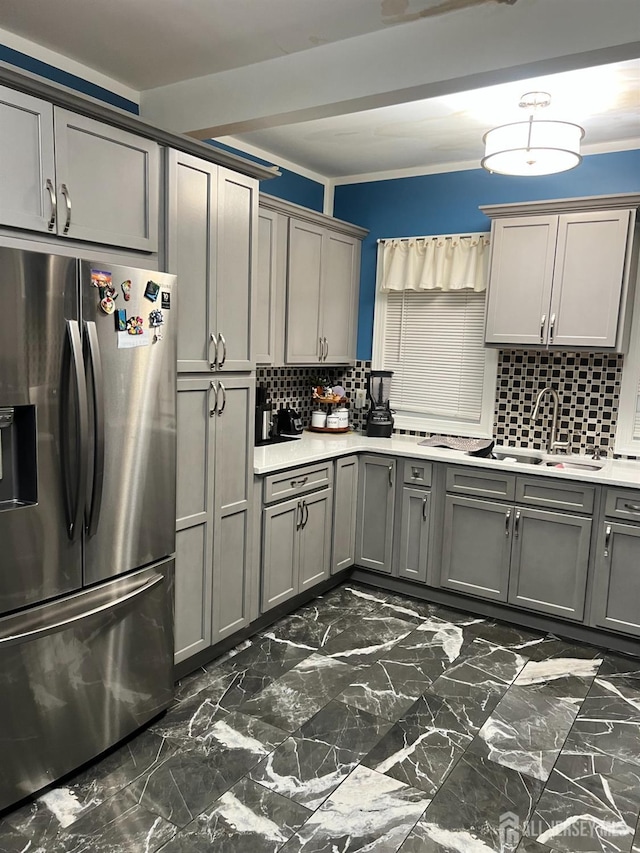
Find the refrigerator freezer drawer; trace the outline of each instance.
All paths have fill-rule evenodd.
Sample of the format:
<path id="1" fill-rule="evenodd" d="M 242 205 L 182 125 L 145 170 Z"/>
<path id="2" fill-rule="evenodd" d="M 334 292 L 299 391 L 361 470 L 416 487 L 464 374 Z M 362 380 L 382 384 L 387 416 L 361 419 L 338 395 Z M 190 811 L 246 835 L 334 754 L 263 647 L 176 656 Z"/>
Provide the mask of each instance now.
<path id="1" fill-rule="evenodd" d="M 0 704 L 0 811 L 47 785 L 109 748 L 170 705 L 173 693 L 173 559 L 168 559 L 150 568 L 75 595 L 0 619 L 0 695 L 6 698 Z"/>

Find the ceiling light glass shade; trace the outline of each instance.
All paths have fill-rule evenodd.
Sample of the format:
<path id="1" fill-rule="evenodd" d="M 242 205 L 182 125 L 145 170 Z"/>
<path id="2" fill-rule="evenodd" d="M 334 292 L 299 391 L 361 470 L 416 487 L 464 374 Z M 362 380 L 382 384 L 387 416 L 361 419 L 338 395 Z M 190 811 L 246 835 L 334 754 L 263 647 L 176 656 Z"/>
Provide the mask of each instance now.
<path id="1" fill-rule="evenodd" d="M 497 127 L 487 132 L 483 138 L 485 145 L 485 155 L 480 164 L 488 171 L 506 175 L 523 176 L 535 176 L 553 174 L 571 169 L 581 164 L 580 142 L 584 135 L 584 129 L 577 125 L 561 121 L 535 120 L 531 117 L 528 121 L 518 122 Z"/>

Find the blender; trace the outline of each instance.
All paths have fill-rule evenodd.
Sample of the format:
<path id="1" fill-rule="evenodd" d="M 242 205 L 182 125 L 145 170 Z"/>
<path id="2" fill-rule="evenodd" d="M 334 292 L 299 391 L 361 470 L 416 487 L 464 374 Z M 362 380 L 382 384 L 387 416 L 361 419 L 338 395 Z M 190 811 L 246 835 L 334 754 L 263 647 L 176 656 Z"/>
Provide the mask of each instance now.
<path id="1" fill-rule="evenodd" d="M 371 371 L 368 386 L 368 391 L 371 402 L 369 411 L 367 416 L 366 433 L 368 437 L 391 437 L 394 423 L 389 403 L 391 388 L 392 371 Z"/>

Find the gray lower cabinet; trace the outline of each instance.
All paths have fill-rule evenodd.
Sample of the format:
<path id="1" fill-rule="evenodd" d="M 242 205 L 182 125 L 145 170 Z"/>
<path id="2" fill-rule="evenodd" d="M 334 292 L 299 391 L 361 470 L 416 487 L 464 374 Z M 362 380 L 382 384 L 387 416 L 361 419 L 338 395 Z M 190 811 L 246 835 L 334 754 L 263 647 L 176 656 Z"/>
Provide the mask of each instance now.
<path id="1" fill-rule="evenodd" d="M 592 520 L 588 518 L 544 510 L 516 507 L 513 523 L 513 538 L 508 600 L 510 604 L 521 606 L 579 621 L 583 621 Z"/>
<path id="2" fill-rule="evenodd" d="M 361 455 L 359 463 L 359 490 L 356 531 L 356 565 L 388 574 L 392 573 L 392 557 L 396 471 L 397 463 L 395 458 L 375 455 Z"/>
<path id="3" fill-rule="evenodd" d="M 254 309 L 257 244 L 257 211 L 258 181 L 181 152 L 170 151 L 168 166 L 167 247 L 167 269 L 178 276 L 180 282 L 179 299 L 178 370 L 182 372 L 250 371 L 254 365 L 252 335 Z"/>
<path id="4" fill-rule="evenodd" d="M 333 488 L 327 488 L 265 507 L 262 514 L 262 611 L 265 612 L 329 577 L 330 572 Z"/>
<path id="5" fill-rule="evenodd" d="M 158 143 L 7 88 L 0 87 L 0 224 L 52 234 L 62 238 L 88 241 L 150 252 L 158 251 L 160 157 Z"/>
<path id="6" fill-rule="evenodd" d="M 640 525 L 635 525 L 606 521 L 602 524 L 598 537 L 593 592 L 591 621 L 595 626 L 633 635 L 640 636 L 640 545 Z"/>
<path id="7" fill-rule="evenodd" d="M 455 495 L 446 495 L 445 506 L 441 574 L 441 585 L 447 588 L 499 601 L 506 601 L 508 596 L 509 571 L 511 544 L 512 507 L 506 504 Z"/>
<path id="8" fill-rule="evenodd" d="M 333 526 L 333 539 L 331 572 L 335 573 L 352 566 L 356 561 L 355 547 L 356 543 L 356 522 L 358 491 L 358 459 L 356 455 L 336 459 L 335 467 L 334 515 Z"/>
<path id="9" fill-rule="evenodd" d="M 175 595 L 176 664 L 235 632 L 249 623 L 251 554 L 251 532 L 249 502 L 253 484 L 252 467 L 253 454 L 252 427 L 255 381 L 252 377 L 225 375 L 222 380 L 199 377 L 181 377 L 178 382 L 177 533 Z"/>
<path id="10" fill-rule="evenodd" d="M 399 542 L 398 575 L 405 578 L 423 583 L 427 582 L 427 573 L 430 521 L 431 492 L 428 490 L 404 486 L 401 495 L 401 509 L 399 527 Z"/>

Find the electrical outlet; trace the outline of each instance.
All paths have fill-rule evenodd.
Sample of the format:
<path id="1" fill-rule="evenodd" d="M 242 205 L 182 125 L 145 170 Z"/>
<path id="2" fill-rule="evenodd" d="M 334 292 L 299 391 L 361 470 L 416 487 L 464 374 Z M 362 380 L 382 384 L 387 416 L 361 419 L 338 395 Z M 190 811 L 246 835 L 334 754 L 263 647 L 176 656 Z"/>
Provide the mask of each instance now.
<path id="1" fill-rule="evenodd" d="M 355 400 L 354 404 L 356 409 L 361 409 L 365 406 L 366 402 L 366 393 L 365 389 L 356 389 L 355 394 Z"/>

